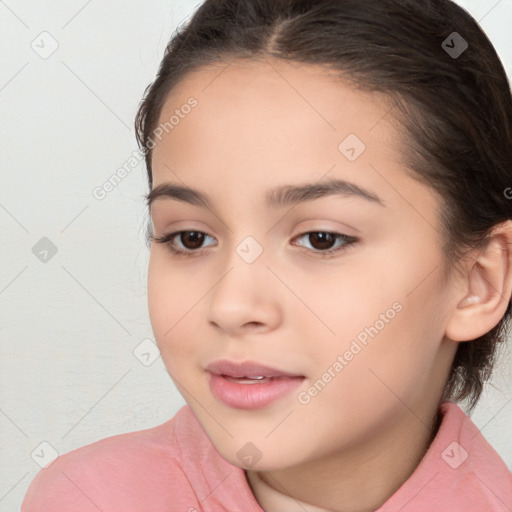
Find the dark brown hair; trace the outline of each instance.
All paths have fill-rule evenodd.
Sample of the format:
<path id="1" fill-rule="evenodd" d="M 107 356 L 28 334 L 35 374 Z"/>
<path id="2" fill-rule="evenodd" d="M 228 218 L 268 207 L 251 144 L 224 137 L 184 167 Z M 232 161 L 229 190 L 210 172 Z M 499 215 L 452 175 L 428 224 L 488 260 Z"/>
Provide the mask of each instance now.
<path id="1" fill-rule="evenodd" d="M 393 113 L 403 134 L 403 157 L 414 178 L 432 187 L 442 201 L 442 242 L 447 268 L 453 268 L 468 251 L 483 247 L 492 228 L 512 217 L 512 202 L 506 197 L 505 190 L 512 185 L 512 97 L 506 74 L 494 48 L 478 24 L 465 10 L 448 0 L 205 0 L 186 23 L 177 28 L 168 44 L 155 80 L 146 90 L 135 120 L 137 140 L 145 156 L 150 190 L 152 186 L 151 151 L 153 145 L 152 134 L 157 125 L 163 104 L 172 88 L 188 74 L 209 65 L 228 63 L 236 58 L 253 60 L 268 56 L 308 64 L 320 65 L 339 73 L 340 78 L 362 90 L 382 92 L 394 102 Z M 491 377 L 498 344 L 505 340 L 511 309 L 510 300 L 506 314 L 490 332 L 473 341 L 459 343 L 442 399 L 458 401 L 469 399 L 470 410 L 476 405 L 483 389 L 483 382 Z"/>

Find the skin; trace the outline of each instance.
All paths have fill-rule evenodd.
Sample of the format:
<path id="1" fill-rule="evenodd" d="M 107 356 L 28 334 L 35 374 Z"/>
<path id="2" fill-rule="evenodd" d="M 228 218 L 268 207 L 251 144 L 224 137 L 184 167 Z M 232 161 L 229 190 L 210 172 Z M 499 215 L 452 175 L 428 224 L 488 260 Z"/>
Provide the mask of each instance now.
<path id="1" fill-rule="evenodd" d="M 209 234 L 199 248 L 176 236 L 175 247 L 198 252 L 190 257 L 173 255 L 163 243 L 151 243 L 148 290 L 150 317 L 155 337 L 168 372 L 220 454 L 232 464 L 244 468 L 255 497 L 267 512 L 294 510 L 361 512 L 376 510 L 408 479 L 422 458 L 439 426 L 437 410 L 458 343 L 489 331 L 503 316 L 510 293 L 510 225 L 500 227 L 487 249 L 461 263 L 462 271 L 445 278 L 442 271 L 440 202 L 434 191 L 410 177 L 398 150 L 401 144 L 386 96 L 357 91 L 320 67 L 270 60 L 233 62 L 205 68 L 190 74 L 171 91 L 160 113 L 163 123 L 193 95 L 199 104 L 160 140 L 153 151 L 153 188 L 170 180 L 210 194 L 214 210 L 166 198 L 156 199 L 150 207 L 155 237 L 179 230 L 200 230 Z M 307 378 L 295 391 L 264 408 L 249 411 L 226 406 L 210 392 L 205 366 L 220 358 L 241 361 L 250 359 Z M 332 177 L 348 180 L 379 196 L 383 205 L 357 197 L 332 196 L 276 210 L 264 206 L 265 191 L 278 185 L 317 182 Z M 397 301 L 403 307 L 325 387 L 306 404 L 298 402 L 298 393 L 307 391 L 348 348 L 359 333 L 376 322 Z M 331 231 L 358 237 L 358 243 L 321 259 L 322 246 L 303 233 Z M 352 163 L 337 148 L 351 132 L 364 142 L 366 150 Z M 255 238 L 264 252 L 249 265 L 235 250 L 248 235 Z M 249 441 L 262 453 L 256 464 L 246 466 L 236 453 Z"/>

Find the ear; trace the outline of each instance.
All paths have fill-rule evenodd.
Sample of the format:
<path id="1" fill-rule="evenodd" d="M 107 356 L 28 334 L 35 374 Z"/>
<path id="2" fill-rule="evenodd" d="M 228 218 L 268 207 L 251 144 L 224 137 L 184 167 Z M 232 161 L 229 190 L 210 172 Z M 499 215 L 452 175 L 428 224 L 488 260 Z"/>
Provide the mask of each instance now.
<path id="1" fill-rule="evenodd" d="M 508 220 L 496 226 L 491 233 L 485 247 L 478 251 L 478 255 L 466 266 L 466 270 L 459 279 L 462 279 L 461 292 L 455 297 L 456 303 L 455 309 L 447 321 L 445 336 L 454 341 L 468 341 L 473 340 L 485 334 L 498 324 L 504 315 L 511 297 L 512 289 L 512 221 Z"/>

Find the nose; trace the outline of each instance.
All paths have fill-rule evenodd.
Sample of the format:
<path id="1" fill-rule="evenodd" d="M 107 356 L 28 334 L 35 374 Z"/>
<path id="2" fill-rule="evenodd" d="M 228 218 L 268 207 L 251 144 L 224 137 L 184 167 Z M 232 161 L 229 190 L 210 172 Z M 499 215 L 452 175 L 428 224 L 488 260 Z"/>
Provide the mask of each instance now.
<path id="1" fill-rule="evenodd" d="M 235 337 L 248 333 L 259 333 L 276 329 L 282 319 L 282 299 L 279 298 L 278 281 L 267 265 L 262 257 L 250 264 L 238 257 L 230 259 L 230 265 L 208 295 L 208 320 L 211 325 L 229 335 Z"/>

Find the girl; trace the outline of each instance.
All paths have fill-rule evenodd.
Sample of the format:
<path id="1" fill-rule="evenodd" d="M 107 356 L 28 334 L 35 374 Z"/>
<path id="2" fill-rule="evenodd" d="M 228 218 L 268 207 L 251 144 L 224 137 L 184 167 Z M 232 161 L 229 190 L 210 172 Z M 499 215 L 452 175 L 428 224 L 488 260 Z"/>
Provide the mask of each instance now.
<path id="1" fill-rule="evenodd" d="M 507 77 L 492 45 L 477 24 L 462 8 L 447 0 L 206 0 L 170 41 L 156 79 L 147 90 L 136 118 L 137 138 L 145 156 L 149 182 L 148 206 L 151 216 L 148 296 L 151 325 L 167 370 L 187 403 L 172 419 L 156 428 L 110 437 L 61 456 L 34 479 L 23 502 L 23 512 L 150 511 L 339 512 L 512 511 L 512 473 L 457 403 L 467 400 L 473 409 L 492 370 L 496 346 L 504 340 L 512 290 L 512 204 L 510 200 L 512 149 L 512 101 Z"/>

